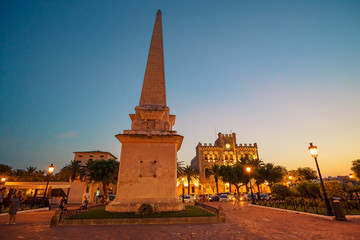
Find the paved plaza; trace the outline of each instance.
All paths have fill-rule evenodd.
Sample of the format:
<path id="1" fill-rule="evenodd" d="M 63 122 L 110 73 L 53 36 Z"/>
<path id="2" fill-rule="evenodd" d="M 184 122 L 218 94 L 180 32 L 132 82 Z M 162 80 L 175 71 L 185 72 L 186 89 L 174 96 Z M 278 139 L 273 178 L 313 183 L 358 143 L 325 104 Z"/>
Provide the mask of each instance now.
<path id="1" fill-rule="evenodd" d="M 9 239 L 82 239 L 195 239 L 302 239 L 360 239 L 360 219 L 344 222 L 325 219 L 311 216 L 268 209 L 253 207 L 244 202 L 239 207 L 235 207 L 230 203 L 211 203 L 211 205 L 217 206 L 222 205 L 226 215 L 226 223 L 212 224 L 186 224 L 168 225 L 164 224 L 158 225 L 128 225 L 106 226 L 59 226 L 55 228 L 50 228 L 49 223 L 54 211 L 24 213 L 18 214 L 17 225 L 5 225 L 8 220 L 8 216 L 0 215 L 0 239 L 4 240 Z"/>

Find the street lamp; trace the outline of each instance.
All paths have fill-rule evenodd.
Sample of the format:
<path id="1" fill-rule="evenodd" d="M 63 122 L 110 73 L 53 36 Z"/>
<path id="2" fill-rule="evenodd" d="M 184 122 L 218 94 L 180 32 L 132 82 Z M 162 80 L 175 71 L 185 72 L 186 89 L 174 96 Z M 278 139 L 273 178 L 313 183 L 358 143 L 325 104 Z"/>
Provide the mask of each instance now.
<path id="1" fill-rule="evenodd" d="M 317 160 L 318 153 L 317 152 L 317 146 L 313 146 L 313 143 L 308 143 L 310 144 L 309 148 L 308 148 L 311 154 L 315 161 L 317 168 L 320 180 L 323 193 L 324 197 L 325 204 L 326 206 L 326 214 L 329 216 L 334 216 L 334 213 L 330 204 L 330 202 L 327 195 L 324 184 L 322 178 L 319 166 Z"/>
<path id="2" fill-rule="evenodd" d="M 6 178 L 4 177 L 2 177 L 1 180 L 1 182 L 5 185 Z"/>
<path id="3" fill-rule="evenodd" d="M 43 196 L 43 201 L 45 201 L 46 196 L 49 183 L 51 174 L 52 174 L 55 168 L 53 165 L 53 163 L 51 163 L 51 164 L 48 168 L 48 175 L 47 184 L 45 189 L 44 198 Z"/>
<path id="4" fill-rule="evenodd" d="M 184 204 L 184 182 L 185 178 L 183 177 L 181 178 L 182 182 L 182 201 Z"/>
<path id="5" fill-rule="evenodd" d="M 255 202 L 253 194 L 251 182 L 251 178 L 250 173 L 251 169 L 252 168 L 248 167 L 246 169 L 249 174 L 250 189 L 251 191 L 252 204 L 255 204 Z"/>

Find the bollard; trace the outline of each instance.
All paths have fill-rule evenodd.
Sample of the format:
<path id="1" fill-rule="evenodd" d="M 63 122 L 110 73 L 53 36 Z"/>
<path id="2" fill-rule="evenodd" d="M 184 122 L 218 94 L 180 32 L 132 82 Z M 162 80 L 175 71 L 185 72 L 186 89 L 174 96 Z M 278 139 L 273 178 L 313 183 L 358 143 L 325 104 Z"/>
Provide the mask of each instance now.
<path id="1" fill-rule="evenodd" d="M 55 227 L 57 226 L 59 222 L 59 218 L 60 216 L 61 210 L 57 210 L 56 209 L 55 214 L 51 219 L 50 223 L 50 227 Z"/>
<path id="2" fill-rule="evenodd" d="M 343 221 L 347 220 L 346 218 L 340 202 L 340 197 L 333 197 L 332 200 L 333 198 L 332 204 L 333 202 L 333 208 L 335 216 L 335 220 Z"/>
<path id="3" fill-rule="evenodd" d="M 219 205 L 218 212 L 218 221 L 221 222 L 225 222 L 225 214 L 222 207 L 220 206 Z"/>

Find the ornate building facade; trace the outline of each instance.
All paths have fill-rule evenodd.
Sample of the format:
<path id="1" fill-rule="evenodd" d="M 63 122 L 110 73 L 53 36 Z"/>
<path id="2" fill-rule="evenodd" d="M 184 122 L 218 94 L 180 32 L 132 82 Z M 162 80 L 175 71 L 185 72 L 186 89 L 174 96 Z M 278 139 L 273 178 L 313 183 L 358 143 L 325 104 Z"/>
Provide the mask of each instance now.
<path id="1" fill-rule="evenodd" d="M 230 165 L 234 164 L 241 159 L 259 159 L 257 143 L 251 144 L 236 144 L 236 133 L 228 134 L 218 133 L 218 137 L 214 144 L 202 144 L 199 142 L 196 148 L 196 155 L 191 162 L 191 166 L 199 172 L 199 180 L 198 193 L 206 193 L 212 194 L 216 193 L 216 186 L 215 181 L 213 176 L 208 177 L 206 173 L 212 168 L 212 166 L 216 164 L 220 166 L 223 165 Z M 219 180 L 219 192 L 227 192 L 231 191 L 234 192 L 235 188 L 228 185 L 224 183 Z"/>

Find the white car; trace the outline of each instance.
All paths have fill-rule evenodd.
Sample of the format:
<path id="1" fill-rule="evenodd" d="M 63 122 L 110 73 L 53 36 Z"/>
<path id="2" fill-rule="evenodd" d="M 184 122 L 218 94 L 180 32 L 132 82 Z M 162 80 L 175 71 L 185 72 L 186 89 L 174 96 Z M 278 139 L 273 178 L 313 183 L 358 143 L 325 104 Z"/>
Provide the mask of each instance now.
<path id="1" fill-rule="evenodd" d="M 224 194 L 222 194 L 221 196 L 220 194 L 219 202 L 225 202 L 230 201 L 230 199 L 228 195 Z"/>
<path id="2" fill-rule="evenodd" d="M 184 195 L 184 203 L 194 202 L 192 201 L 194 201 L 194 197 L 190 195 Z"/>

